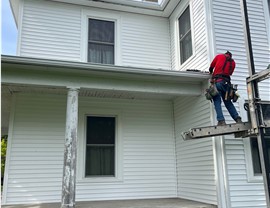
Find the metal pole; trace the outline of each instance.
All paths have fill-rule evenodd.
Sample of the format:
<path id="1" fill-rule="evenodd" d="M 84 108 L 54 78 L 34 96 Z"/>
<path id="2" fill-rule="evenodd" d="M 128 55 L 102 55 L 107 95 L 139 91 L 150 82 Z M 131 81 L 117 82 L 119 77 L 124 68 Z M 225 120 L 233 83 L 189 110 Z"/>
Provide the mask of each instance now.
<path id="1" fill-rule="evenodd" d="M 76 167 L 77 143 L 78 109 L 78 92 L 79 90 L 75 88 L 72 88 L 68 90 L 67 100 L 66 119 L 65 145 L 64 156 L 64 160 L 62 188 L 62 195 L 61 208 L 75 208 L 75 200 L 76 178 Z"/>
<path id="2" fill-rule="evenodd" d="M 270 197 L 269 193 L 270 183 L 270 167 L 268 154 L 267 145 L 264 136 L 263 122 L 261 105 L 257 105 L 256 100 L 257 102 L 259 98 L 259 94 L 258 81 L 255 79 L 247 83 L 250 114 L 252 126 L 254 130 L 254 133 L 258 133 L 257 134 L 258 145 L 262 172 L 264 182 L 265 194 L 267 207 L 270 207 Z M 245 40 L 247 54 L 249 74 L 251 76 L 255 74 L 255 69 L 253 55 L 249 24 L 248 17 L 247 5 L 246 0 L 240 0 L 243 20 Z"/>

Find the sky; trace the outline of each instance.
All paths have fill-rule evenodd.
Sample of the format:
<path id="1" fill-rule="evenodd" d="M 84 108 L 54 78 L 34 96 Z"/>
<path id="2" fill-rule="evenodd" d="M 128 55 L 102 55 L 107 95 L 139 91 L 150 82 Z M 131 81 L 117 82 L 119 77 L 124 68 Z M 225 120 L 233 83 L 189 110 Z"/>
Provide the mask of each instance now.
<path id="1" fill-rule="evenodd" d="M 14 18 L 10 7 L 9 0 L 1 0 L 1 22 L 2 20 L 1 29 L 1 54 L 8 55 L 16 55 L 17 39 L 17 30 Z"/>

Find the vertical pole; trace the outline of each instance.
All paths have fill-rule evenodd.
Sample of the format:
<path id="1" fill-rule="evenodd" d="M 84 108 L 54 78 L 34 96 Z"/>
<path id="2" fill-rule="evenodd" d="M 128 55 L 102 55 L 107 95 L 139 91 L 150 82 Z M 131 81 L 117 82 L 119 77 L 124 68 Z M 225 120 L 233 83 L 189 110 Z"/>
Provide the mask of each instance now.
<path id="1" fill-rule="evenodd" d="M 259 95 L 258 80 L 253 80 L 247 83 L 250 114 L 252 127 L 255 129 L 254 133 L 257 133 L 257 138 L 260 158 L 262 173 L 264 181 L 264 185 L 266 201 L 267 207 L 270 207 L 270 197 L 269 193 L 270 183 L 270 164 L 268 154 L 267 145 L 264 136 L 264 130 L 262 126 L 263 122 L 261 105 L 257 105 L 255 101 L 259 99 Z M 247 54 L 249 74 L 251 76 L 256 73 L 254 63 L 252 45 L 249 25 L 248 16 L 247 5 L 246 0 L 241 0 L 241 7 L 243 19 L 244 29 L 245 41 Z"/>
<path id="2" fill-rule="evenodd" d="M 75 200 L 76 178 L 76 168 L 77 146 L 77 137 L 78 115 L 78 89 L 74 88 L 70 88 L 68 91 L 67 98 L 66 121 L 65 141 L 64 158 L 63 176 L 62 183 L 62 195 L 61 208 L 75 208 Z"/>

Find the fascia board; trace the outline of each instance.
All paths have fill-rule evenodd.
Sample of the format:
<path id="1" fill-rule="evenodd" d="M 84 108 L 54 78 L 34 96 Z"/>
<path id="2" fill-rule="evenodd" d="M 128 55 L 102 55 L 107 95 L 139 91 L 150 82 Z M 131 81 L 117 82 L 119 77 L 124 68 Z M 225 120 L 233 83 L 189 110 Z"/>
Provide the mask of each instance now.
<path id="1" fill-rule="evenodd" d="M 1 60 L 2 64 L 2 68 L 9 65 L 13 66 L 18 65 L 18 67 L 24 69 L 25 67 L 30 68 L 28 67 L 34 68 L 34 70 L 66 72 L 74 73 L 79 74 L 92 74 L 94 75 L 119 77 L 132 79 L 157 80 L 161 81 L 178 82 L 200 83 L 209 79 L 209 74 L 201 72 L 178 71 L 157 69 L 141 68 L 120 66 L 110 65 L 92 64 L 81 62 L 74 62 L 55 60 L 43 59 L 31 58 L 15 56 L 10 56 L 2 55 Z"/>
<path id="2" fill-rule="evenodd" d="M 79 5 L 93 7 L 113 10 L 120 11 L 135 13 L 149 15 L 164 17 L 169 17 L 173 11 L 174 9 L 180 1 L 181 0 L 165 0 L 162 5 L 160 5 L 153 3 L 147 3 L 138 1 L 116 0 L 93 1 L 91 0 L 76 0 L 78 1 L 70 0 L 50 0 L 52 1 Z"/>

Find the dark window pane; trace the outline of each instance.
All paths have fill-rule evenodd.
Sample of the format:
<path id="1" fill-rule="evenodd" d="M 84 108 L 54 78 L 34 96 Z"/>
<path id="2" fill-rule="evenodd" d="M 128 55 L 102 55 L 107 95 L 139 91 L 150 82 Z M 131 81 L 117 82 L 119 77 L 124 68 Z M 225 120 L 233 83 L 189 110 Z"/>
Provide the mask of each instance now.
<path id="1" fill-rule="evenodd" d="M 114 43 L 114 22 L 108 21 L 99 20 L 93 19 L 89 19 L 89 40 L 92 41 L 96 41 L 110 43 Z"/>
<path id="2" fill-rule="evenodd" d="M 115 165 L 114 163 L 115 159 L 114 147 L 95 147 L 89 146 L 87 147 L 86 160 L 86 165 L 85 172 L 86 176 L 114 176 L 115 168 L 114 169 Z"/>
<path id="3" fill-rule="evenodd" d="M 181 55 L 181 63 L 184 63 L 192 54 L 192 47 L 191 32 L 189 32 L 182 40 L 180 43 Z"/>
<path id="4" fill-rule="evenodd" d="M 260 160 L 259 153 L 257 138 L 255 137 L 256 138 L 251 138 L 251 145 L 252 157 L 254 174 L 257 175 L 262 173 Z M 266 128 L 265 131 L 264 138 L 266 142 L 266 147 L 268 150 L 268 158 L 269 156 L 268 162 L 270 162 L 270 128 Z M 263 118 L 268 120 L 269 118 L 270 120 L 270 105 L 268 104 L 262 104 Z M 250 115 L 248 115 L 249 119 L 250 121 Z M 267 162 L 266 160 L 265 162 Z"/>
<path id="5" fill-rule="evenodd" d="M 115 118 L 113 117 L 102 117 L 88 116 L 87 119 L 87 144 L 114 144 L 115 142 Z"/>
<path id="6" fill-rule="evenodd" d="M 252 158 L 253 166 L 254 174 L 257 175 L 262 173 L 260 162 L 259 153 L 258 147 L 257 138 L 251 138 L 251 144 L 252 154 Z"/>
<path id="7" fill-rule="evenodd" d="M 179 29 L 180 39 L 182 39 L 185 34 L 189 31 L 191 27 L 190 22 L 190 14 L 189 7 L 187 7 L 187 8 L 180 17 L 179 20 Z"/>
<path id="8" fill-rule="evenodd" d="M 109 64 L 114 64 L 114 46 L 112 45 L 107 45 L 90 43 L 89 44 L 88 50 L 89 48 L 88 57 L 88 62 L 98 63 Z"/>
<path id="9" fill-rule="evenodd" d="M 114 38 L 115 40 L 114 33 L 115 33 L 114 28 L 114 22 L 110 21 L 99 20 L 93 19 L 89 19 L 88 44 L 88 62 L 96 63 L 109 64 L 114 64 Z"/>
<path id="10" fill-rule="evenodd" d="M 192 48 L 192 39 L 191 30 L 190 15 L 190 11 L 188 6 L 185 11 L 183 13 L 178 20 L 179 26 L 179 30 L 180 48 L 180 56 L 181 64 L 185 62 L 193 53 Z"/>

